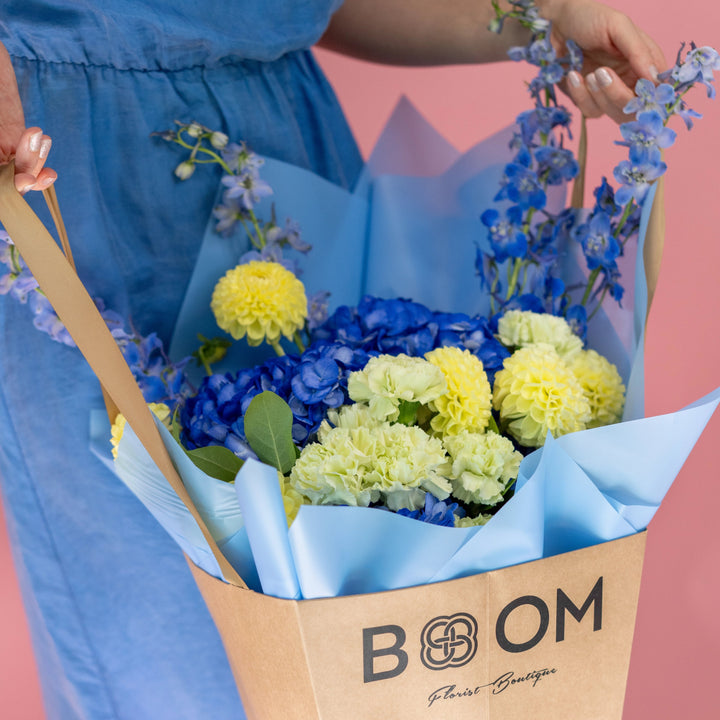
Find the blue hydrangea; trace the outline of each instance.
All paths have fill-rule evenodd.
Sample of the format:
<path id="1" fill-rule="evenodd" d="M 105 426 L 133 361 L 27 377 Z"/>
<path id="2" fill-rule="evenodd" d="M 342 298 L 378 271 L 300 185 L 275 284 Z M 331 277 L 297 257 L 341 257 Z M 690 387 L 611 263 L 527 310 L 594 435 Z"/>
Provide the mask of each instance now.
<path id="1" fill-rule="evenodd" d="M 293 413 L 293 440 L 300 446 L 314 437 L 328 410 L 349 402 L 347 391 L 347 380 L 350 373 L 365 366 L 370 356 L 362 350 L 350 348 L 337 343 L 320 342 L 312 345 L 301 355 L 288 355 L 270 359 L 261 365 L 243 370 L 236 374 L 212 375 L 204 379 L 197 393 L 184 402 L 181 412 L 181 423 L 184 429 L 184 439 L 189 447 L 199 447 L 210 444 L 223 444 L 241 457 L 250 457 L 250 450 L 245 437 L 243 417 L 252 399 L 263 391 L 272 391 L 288 403 Z"/>
<path id="2" fill-rule="evenodd" d="M 459 507 L 457 503 L 448 503 L 437 499 L 432 494 L 428 492 L 425 497 L 425 503 L 424 508 L 412 511 L 404 508 L 397 511 L 397 514 L 432 524 L 449 527 L 454 527 L 455 523 L 455 517 L 464 517 L 465 513 L 463 509 Z"/>

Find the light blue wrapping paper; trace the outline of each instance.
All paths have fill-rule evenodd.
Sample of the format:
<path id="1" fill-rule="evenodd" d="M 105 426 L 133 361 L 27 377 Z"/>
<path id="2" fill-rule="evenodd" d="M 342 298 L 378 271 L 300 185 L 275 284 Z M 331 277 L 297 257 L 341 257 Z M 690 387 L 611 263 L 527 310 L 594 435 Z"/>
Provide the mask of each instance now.
<path id="1" fill-rule="evenodd" d="M 647 294 L 642 251 L 654 192 L 644 206 L 639 247 L 625 258 L 625 306 L 599 313 L 590 332 L 590 345 L 614 361 L 629 386 L 624 423 L 563 436 L 528 456 L 522 463 L 515 496 L 483 528 L 441 528 L 376 509 L 303 506 L 288 532 L 276 471 L 253 461 L 245 463 L 233 488 L 206 476 L 194 467 L 166 431 L 163 437 L 195 503 L 241 575 L 255 588 L 258 576 L 263 591 L 282 598 L 311 598 L 379 591 L 451 579 L 565 552 L 632 534 L 645 528 L 720 400 L 720 389 L 678 413 L 643 419 L 643 347 Z M 441 311 L 487 312 L 487 302 L 474 271 L 475 244 L 483 235 L 478 215 L 492 203 L 508 154 L 509 128 L 461 155 L 446 144 L 407 103 L 401 103 L 381 138 L 354 193 L 346 192 L 306 171 L 268 159 L 262 173 L 273 188 L 278 219 L 295 218 L 314 249 L 308 258 L 300 258 L 307 291 L 331 290 L 331 305 L 356 304 L 365 292 L 383 297 L 409 297 Z M 125 433 L 116 470 L 194 561 L 217 577 L 218 569 L 190 515 L 151 464 L 131 432 Z M 195 350 L 197 332 L 210 337 L 219 334 L 208 304 L 215 283 L 248 247 L 244 240 L 220 238 L 208 227 L 170 350 L 175 360 Z M 268 355 L 237 343 L 218 371 L 235 369 L 260 361 Z M 582 272 L 575 255 L 566 258 L 567 278 Z M 564 191 L 558 190 L 549 201 L 557 208 L 564 203 Z"/>

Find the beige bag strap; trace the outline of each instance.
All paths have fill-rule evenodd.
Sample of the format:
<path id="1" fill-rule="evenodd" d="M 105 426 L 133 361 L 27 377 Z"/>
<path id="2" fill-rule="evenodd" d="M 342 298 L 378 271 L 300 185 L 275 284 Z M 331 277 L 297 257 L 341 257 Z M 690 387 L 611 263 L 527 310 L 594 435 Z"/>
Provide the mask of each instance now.
<path id="1" fill-rule="evenodd" d="M 170 485 L 191 513 L 213 553 L 226 580 L 234 585 L 248 587 L 222 554 L 193 503 L 168 454 L 150 411 L 120 350 L 96 307 L 71 265 L 45 227 L 15 188 L 14 179 L 14 163 L 0 167 L 0 219 L 28 267 L 112 400 L 126 418 L 147 451 Z M 51 206 L 51 212 L 60 218 L 55 197 L 55 211 Z"/>

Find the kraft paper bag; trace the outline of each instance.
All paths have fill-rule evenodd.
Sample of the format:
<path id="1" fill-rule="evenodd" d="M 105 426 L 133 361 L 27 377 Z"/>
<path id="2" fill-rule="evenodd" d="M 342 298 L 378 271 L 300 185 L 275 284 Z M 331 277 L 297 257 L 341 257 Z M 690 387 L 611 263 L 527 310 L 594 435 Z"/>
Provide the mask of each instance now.
<path id="1" fill-rule="evenodd" d="M 282 600 L 223 583 L 189 563 L 222 638 L 249 720 L 431 720 L 621 720 L 632 643 L 646 534 L 639 534 L 558 556 L 456 580 L 381 593 L 304 601 Z"/>

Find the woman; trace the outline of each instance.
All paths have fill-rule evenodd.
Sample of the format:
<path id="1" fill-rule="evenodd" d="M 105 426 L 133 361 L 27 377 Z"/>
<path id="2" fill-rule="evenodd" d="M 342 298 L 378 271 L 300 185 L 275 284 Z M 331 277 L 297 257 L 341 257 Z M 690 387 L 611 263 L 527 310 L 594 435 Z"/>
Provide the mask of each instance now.
<path id="1" fill-rule="evenodd" d="M 178 120 L 195 120 L 249 142 L 255 151 L 309 168 L 346 187 L 352 186 L 362 161 L 332 92 L 306 49 L 319 39 L 324 46 L 373 61 L 414 64 L 472 63 L 503 60 L 508 46 L 525 43 L 524 31 L 509 22 L 500 38 L 487 32 L 492 5 L 471 0 L 346 0 L 315 0 L 201 4 L 185 0 L 85 0 L 10 0 L 3 5 L 0 38 L 8 50 L 0 55 L 0 152 L 5 160 L 15 155 L 17 188 L 23 192 L 46 188 L 58 175 L 45 165 L 53 138 L 52 164 L 62 178 L 57 189 L 80 274 L 91 293 L 131 320 L 139 331 L 169 338 L 217 187 L 217 174 L 199 171 L 190 182 L 176 183 L 170 171 L 177 161 L 173 148 L 149 136 Z M 0 464 L 4 501 L 27 607 L 49 718 L 173 718 L 235 718 L 243 716 L 219 640 L 176 546 L 118 480 L 88 451 L 88 410 L 102 407 L 98 385 L 79 353 L 34 330 L 28 308 L 4 298 L 0 302 Z M 570 75 L 567 92 L 588 117 L 606 113 L 619 120 L 637 77 L 652 77 L 664 61 L 658 48 L 623 15 L 589 0 L 546 0 L 538 4 L 544 16 L 553 20 L 557 42 L 572 36 L 586 52 L 585 77 Z M 26 130 L 23 109 L 34 125 Z"/>

